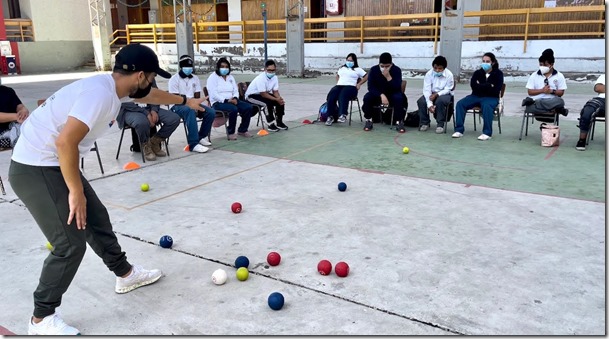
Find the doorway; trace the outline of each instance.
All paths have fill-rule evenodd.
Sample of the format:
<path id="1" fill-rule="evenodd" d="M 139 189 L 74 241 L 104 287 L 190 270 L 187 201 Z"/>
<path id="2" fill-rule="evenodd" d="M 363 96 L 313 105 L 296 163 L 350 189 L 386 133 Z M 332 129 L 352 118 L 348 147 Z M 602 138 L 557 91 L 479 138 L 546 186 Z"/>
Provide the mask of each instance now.
<path id="1" fill-rule="evenodd" d="M 216 3 L 216 22 L 228 22 L 229 17 L 228 12 L 228 3 Z M 229 34 L 218 34 L 218 43 L 230 43 Z M 217 32 L 229 32 L 229 26 L 217 26 Z"/>

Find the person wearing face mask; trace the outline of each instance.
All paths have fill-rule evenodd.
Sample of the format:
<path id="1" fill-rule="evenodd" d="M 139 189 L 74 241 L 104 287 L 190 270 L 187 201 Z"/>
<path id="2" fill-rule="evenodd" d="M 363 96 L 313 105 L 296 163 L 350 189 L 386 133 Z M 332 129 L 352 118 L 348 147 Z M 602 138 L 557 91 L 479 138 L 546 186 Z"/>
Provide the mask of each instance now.
<path id="1" fill-rule="evenodd" d="M 241 123 L 237 131 L 240 136 L 248 138 L 253 136 L 248 131 L 249 126 L 253 110 L 253 106 L 249 103 L 245 101 L 239 100 L 239 94 L 237 84 L 233 76 L 230 74 L 231 70 L 229 61 L 225 58 L 220 58 L 217 63 L 215 72 L 211 73 L 207 80 L 207 86 L 209 97 L 212 107 L 218 110 L 228 112 L 229 120 L 227 129 L 229 141 L 238 139 L 235 133 L 238 115 L 241 115 Z"/>
<path id="2" fill-rule="evenodd" d="M 478 138 L 478 140 L 485 141 L 491 139 L 492 135 L 492 124 L 494 117 L 494 110 L 499 102 L 499 95 L 504 82 L 503 72 L 499 68 L 499 63 L 493 53 L 488 52 L 483 55 L 481 64 L 479 69 L 474 72 L 470 81 L 470 85 L 472 89 L 472 94 L 465 97 L 458 101 L 455 107 L 455 131 L 452 138 L 462 138 L 464 131 L 464 123 L 466 111 L 474 107 L 480 107 L 483 120 L 483 132 Z"/>
<path id="3" fill-rule="evenodd" d="M 555 57 L 552 49 L 545 49 L 539 59 L 539 69 L 531 74 L 526 85 L 528 96 L 523 101 L 522 106 L 526 106 L 525 112 L 530 113 L 545 113 L 552 111 L 567 116 L 568 110 L 564 108 L 565 104 L 562 98 L 567 88 L 566 80 L 563 74 L 554 68 Z"/>
<path id="4" fill-rule="evenodd" d="M 342 123 L 346 122 L 347 118 L 349 103 L 352 99 L 356 98 L 361 85 L 367 82 L 368 77 L 366 72 L 358 66 L 357 57 L 354 53 L 350 53 L 347 57 L 344 65 L 339 68 L 336 77 L 337 83 L 330 91 L 327 96 L 327 106 L 328 118 L 326 121 L 326 126 L 331 126 L 335 122 Z"/>
<path id="5" fill-rule="evenodd" d="M 284 124 L 283 119 L 285 112 L 285 101 L 281 96 L 279 92 L 279 85 L 276 73 L 277 65 L 272 59 L 265 62 L 265 71 L 257 76 L 249 85 L 244 95 L 248 102 L 261 106 L 266 106 L 268 129 L 270 131 L 276 132 L 280 130 L 287 130 L 288 126 Z"/>
<path id="6" fill-rule="evenodd" d="M 392 57 L 390 53 L 384 52 L 379 56 L 379 64 L 372 67 L 369 72 L 368 81 L 368 93 L 364 96 L 362 108 L 364 112 L 365 122 L 364 130 L 369 131 L 373 129 L 373 123 L 372 118 L 374 114 L 378 114 L 378 107 L 382 105 L 385 106 L 393 105 L 394 115 L 394 119 L 391 123 L 396 122 L 396 130 L 400 133 L 405 133 L 404 123 L 405 113 L 407 102 L 404 94 L 401 89 L 402 77 L 402 72 L 400 68 L 392 63 Z"/>
<path id="7" fill-rule="evenodd" d="M 21 124 L 29 117 L 29 111 L 21 101 L 14 90 L 11 88 L 6 86 L 0 85 L 0 149 L 10 148 L 14 147 L 19 137 L 20 129 Z"/>
<path id="8" fill-rule="evenodd" d="M 597 96 L 587 101 L 580 113 L 580 124 L 579 122 L 580 134 L 579 139 L 576 145 L 576 149 L 580 151 L 585 151 L 587 138 L 592 119 L 594 114 L 598 117 L 604 117 L 606 113 L 605 112 L 605 74 L 601 74 L 595 83 L 593 88 L 594 92 L 598 94 Z"/>
<path id="9" fill-rule="evenodd" d="M 174 105 L 169 108 L 181 117 L 187 129 L 187 140 L 190 152 L 204 153 L 208 151 L 212 143 L 208 140 L 216 114 L 215 110 L 208 106 L 203 105 L 204 111 L 199 110 L 195 110 L 185 105 Z M 168 82 L 168 91 L 173 94 L 184 95 L 188 98 L 201 98 L 202 87 L 199 78 L 193 75 L 194 67 L 193 59 L 188 55 L 182 55 L 179 59 L 179 72 L 173 75 Z M 197 132 L 198 123 L 196 119 L 198 115 L 203 120 L 200 127 Z"/>
<path id="10" fill-rule="evenodd" d="M 454 86 L 454 78 L 452 72 L 447 69 L 447 61 L 445 57 L 441 56 L 437 56 L 432 63 L 432 68 L 426 74 L 424 78 L 423 89 L 423 95 L 418 99 L 417 103 L 419 111 L 420 124 L 419 131 L 428 131 L 430 122 L 429 112 L 435 113 L 437 122 L 436 133 L 444 133 L 447 111 L 453 94 L 452 90 Z"/>
<path id="11" fill-rule="evenodd" d="M 34 312 L 28 323 L 28 335 L 79 335 L 79 330 L 66 324 L 56 312 L 82 261 L 88 244 L 116 277 L 115 292 L 121 294 L 154 283 L 163 276 L 159 269 L 148 270 L 129 262 L 116 237 L 107 210 L 79 169 L 79 160 L 89 152 L 97 139 L 110 130 L 110 122 L 115 120 L 122 103 L 134 98 L 143 103 L 163 105 L 168 104 L 185 104 L 197 110 L 203 99 L 188 99 L 152 87 L 156 74 L 168 79 L 171 75 L 160 68 L 157 56 L 150 48 L 137 44 L 128 44 L 116 54 L 113 74 L 99 74 L 79 80 L 65 86 L 46 99 L 22 124 L 20 137 L 14 149 L 9 170 L 9 180 L 15 193 L 28 210 L 48 241 L 53 245 L 53 249 L 44 261 L 37 288 L 34 293 Z"/>

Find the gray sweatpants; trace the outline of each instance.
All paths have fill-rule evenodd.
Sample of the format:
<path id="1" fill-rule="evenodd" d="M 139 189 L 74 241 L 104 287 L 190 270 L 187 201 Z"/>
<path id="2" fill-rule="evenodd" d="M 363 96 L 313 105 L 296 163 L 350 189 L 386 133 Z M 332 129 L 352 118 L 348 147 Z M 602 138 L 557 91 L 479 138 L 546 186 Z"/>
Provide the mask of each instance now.
<path id="1" fill-rule="evenodd" d="M 547 98 L 535 100 L 535 103 L 526 107 L 525 112 L 530 113 L 545 113 L 555 108 L 564 107 L 565 104 L 563 99 L 560 97 L 554 97 L 552 98 Z"/>
<path id="2" fill-rule="evenodd" d="M 88 244 L 116 276 L 122 276 L 128 273 L 131 267 L 114 234 L 107 210 L 85 178 L 80 174 L 87 203 L 87 225 L 85 230 L 78 230 L 74 220 L 68 225 L 69 208 L 68 197 L 69 192 L 59 167 L 47 167 L 31 166 L 11 161 L 9 172 L 9 180 L 13 190 L 29 211 L 47 239 L 54 248 L 44 262 L 38 286 L 34 293 L 34 317 L 42 318 L 52 314 L 61 303 L 62 296 L 67 290 L 75 275 L 84 256 Z"/>

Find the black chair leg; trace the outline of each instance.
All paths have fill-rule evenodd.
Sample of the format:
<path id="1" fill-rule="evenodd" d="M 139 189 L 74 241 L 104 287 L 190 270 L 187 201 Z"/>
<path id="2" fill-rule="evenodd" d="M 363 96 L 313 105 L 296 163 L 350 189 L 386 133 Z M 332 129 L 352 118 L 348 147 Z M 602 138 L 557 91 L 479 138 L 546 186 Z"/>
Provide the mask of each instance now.
<path id="1" fill-rule="evenodd" d="M 2 195 L 6 195 L 6 193 L 5 189 L 3 185 L 2 179 L 0 176 L 0 190 L 2 194 Z"/>
<path id="2" fill-rule="evenodd" d="M 123 128 L 121 134 L 121 138 L 120 136 L 118 148 L 116 156 L 116 160 L 118 160 L 120 152 L 123 139 L 125 130 L 125 128 Z"/>
<path id="3" fill-rule="evenodd" d="M 100 155 L 98 149 L 97 143 L 95 142 L 94 141 L 94 146 L 98 161 L 99 165 L 102 175 L 104 174 L 104 171 Z"/>
<path id="4" fill-rule="evenodd" d="M 522 137 L 523 131 L 525 127 L 525 121 L 526 119 L 527 129 L 528 127 L 528 123 L 527 114 L 529 114 L 525 112 L 522 119 L 522 123 L 521 128 L 519 140 L 522 140 Z"/>

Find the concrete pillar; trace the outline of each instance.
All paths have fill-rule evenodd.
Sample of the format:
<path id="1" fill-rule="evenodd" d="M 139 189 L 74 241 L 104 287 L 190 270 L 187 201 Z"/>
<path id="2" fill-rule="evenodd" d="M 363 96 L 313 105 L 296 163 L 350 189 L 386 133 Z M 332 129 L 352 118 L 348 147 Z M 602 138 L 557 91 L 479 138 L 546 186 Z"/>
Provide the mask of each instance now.
<path id="1" fill-rule="evenodd" d="M 242 21 L 242 15 L 241 0 L 228 0 L 227 4 L 228 6 L 228 21 Z M 242 39 L 242 35 L 240 34 L 230 34 L 231 43 L 240 44 L 235 39 Z M 229 26 L 229 31 L 241 31 L 243 27 L 237 26 Z M 262 14 L 260 14 L 260 19 L 262 19 Z"/>
<path id="2" fill-rule="evenodd" d="M 125 2 L 118 2 L 117 0 L 116 7 L 117 5 L 118 26 L 120 26 L 116 29 L 125 29 L 127 24 L 129 24 L 128 19 L 128 8 L 123 3 Z"/>
<path id="3" fill-rule="evenodd" d="M 109 39 L 112 27 L 110 12 L 110 5 L 109 0 L 88 0 L 89 6 L 90 21 L 92 36 L 92 41 L 94 49 L 94 55 L 97 69 L 103 71 L 111 70 L 111 53 L 109 43 Z"/>
<path id="4" fill-rule="evenodd" d="M 468 0 L 463 2 L 463 7 L 465 12 L 470 11 L 481 11 L 481 0 Z M 466 38 L 465 35 L 478 35 L 480 30 L 477 26 L 473 28 L 464 28 L 463 30 L 464 40 L 469 41 L 478 41 L 478 38 Z M 480 17 L 463 17 L 463 24 L 480 24 Z"/>
<path id="5" fill-rule="evenodd" d="M 463 2 L 467 1 L 457 1 L 457 10 L 448 10 L 443 7 L 441 24 L 440 45 L 439 54 L 443 55 L 448 61 L 448 68 L 454 75 L 456 81 L 458 82 L 460 78 L 463 29 Z"/>
<path id="6" fill-rule="evenodd" d="M 149 3 L 150 3 L 150 7 L 148 15 L 150 24 L 155 24 L 160 22 L 159 16 L 161 12 L 161 10 L 159 6 L 159 2 L 156 0 L 150 0 Z"/>

